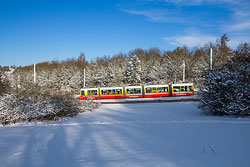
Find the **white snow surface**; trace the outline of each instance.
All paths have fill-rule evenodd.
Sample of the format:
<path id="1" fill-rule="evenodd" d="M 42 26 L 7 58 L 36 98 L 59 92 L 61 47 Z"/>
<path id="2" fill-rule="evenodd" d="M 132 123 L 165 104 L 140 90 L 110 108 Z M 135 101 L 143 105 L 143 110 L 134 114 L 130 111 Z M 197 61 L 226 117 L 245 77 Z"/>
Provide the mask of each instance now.
<path id="1" fill-rule="evenodd" d="M 175 103 L 106 104 L 92 112 L 87 112 L 66 120 L 56 122 L 21 124 L 0 127 L 0 166 L 7 167 L 38 167 L 42 166 L 51 167 L 161 167 L 233 167 L 237 166 L 246 167 L 250 167 L 250 118 L 221 117 L 209 116 L 204 115 L 198 107 L 198 102 L 179 102 Z"/>
<path id="2" fill-rule="evenodd" d="M 161 97 L 145 98 L 130 98 L 114 99 L 102 99 L 94 100 L 101 103 L 116 103 L 133 102 L 161 102 L 165 101 L 166 102 L 176 101 L 187 100 L 195 100 L 199 99 L 198 95 L 194 95 L 190 96 L 177 96 Z"/>

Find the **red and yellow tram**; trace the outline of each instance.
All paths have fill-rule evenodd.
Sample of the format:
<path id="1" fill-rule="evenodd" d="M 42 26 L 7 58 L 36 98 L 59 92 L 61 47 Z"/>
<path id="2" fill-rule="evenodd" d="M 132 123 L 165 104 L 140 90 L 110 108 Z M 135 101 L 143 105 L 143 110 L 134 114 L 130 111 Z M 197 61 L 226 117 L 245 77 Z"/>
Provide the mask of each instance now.
<path id="1" fill-rule="evenodd" d="M 181 83 L 177 84 L 173 84 L 167 85 L 169 84 L 161 85 L 154 85 L 136 86 L 116 87 L 111 87 L 91 88 L 82 88 L 80 94 L 80 99 L 109 99 L 130 98 L 142 98 L 157 97 L 178 96 L 185 96 L 194 95 L 194 87 L 192 83 Z"/>

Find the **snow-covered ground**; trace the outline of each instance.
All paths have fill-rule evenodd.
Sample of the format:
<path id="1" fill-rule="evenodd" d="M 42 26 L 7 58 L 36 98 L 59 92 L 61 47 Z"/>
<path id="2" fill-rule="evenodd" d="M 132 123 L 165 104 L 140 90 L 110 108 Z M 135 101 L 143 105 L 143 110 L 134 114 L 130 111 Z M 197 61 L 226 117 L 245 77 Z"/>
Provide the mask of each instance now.
<path id="1" fill-rule="evenodd" d="M 145 98 L 133 98 L 117 99 L 99 99 L 95 101 L 97 101 L 104 104 L 115 103 L 128 103 L 145 102 L 162 102 L 185 101 L 185 100 L 188 101 L 192 101 L 199 100 L 199 99 L 198 95 L 194 95 L 190 96 L 182 96 L 166 97 L 161 97 Z"/>
<path id="2" fill-rule="evenodd" d="M 197 108 L 197 102 L 179 102 L 173 103 L 107 104 L 103 105 L 94 112 L 89 112 L 81 114 L 74 118 L 58 122 L 30 124 L 21 124 L 4 127 L 0 127 L 0 166 L 7 167 L 34 167 L 38 166 L 55 167 L 133 167 L 234 167 L 238 166 L 243 167 L 250 167 L 250 118 L 216 117 L 203 115 L 201 111 Z"/>

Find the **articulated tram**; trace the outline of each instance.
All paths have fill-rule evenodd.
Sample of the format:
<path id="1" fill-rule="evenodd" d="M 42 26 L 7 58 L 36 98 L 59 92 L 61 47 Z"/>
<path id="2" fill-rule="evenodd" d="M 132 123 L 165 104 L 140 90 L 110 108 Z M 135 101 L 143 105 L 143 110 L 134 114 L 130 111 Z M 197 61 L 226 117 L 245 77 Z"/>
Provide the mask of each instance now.
<path id="1" fill-rule="evenodd" d="M 176 84 L 156 85 L 129 86 L 121 87 L 110 87 L 90 88 L 82 88 L 80 94 L 80 99 L 109 99 L 130 98 L 142 98 L 157 97 L 178 96 L 185 96 L 194 95 L 194 87 L 192 83 L 180 83 Z"/>

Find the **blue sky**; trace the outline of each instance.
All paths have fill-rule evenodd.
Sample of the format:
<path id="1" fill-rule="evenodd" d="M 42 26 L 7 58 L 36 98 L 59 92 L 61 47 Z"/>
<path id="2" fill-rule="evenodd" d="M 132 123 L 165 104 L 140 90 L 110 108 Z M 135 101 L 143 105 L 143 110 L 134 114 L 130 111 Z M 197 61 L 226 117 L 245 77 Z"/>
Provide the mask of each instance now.
<path id="1" fill-rule="evenodd" d="M 152 47 L 157 47 L 163 50 L 171 50 L 179 46 L 185 45 L 191 47 L 198 45 L 202 46 L 208 42 L 214 42 L 225 32 L 230 38 L 229 46 L 234 49 L 240 42 L 250 42 L 250 0 L 142 0 L 36 0 L 0 0 L 0 66 L 13 65 L 22 66 L 45 61 L 58 60 L 64 60 L 68 58 L 77 58 L 81 52 L 85 53 L 87 60 L 93 60 L 104 55 L 111 56 L 121 52 L 126 53 L 130 50 L 140 47 L 144 49 L 148 49 Z"/>

